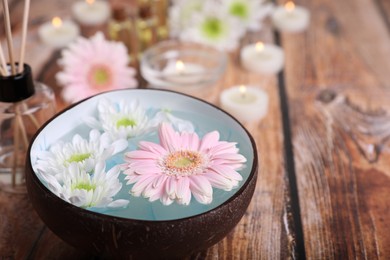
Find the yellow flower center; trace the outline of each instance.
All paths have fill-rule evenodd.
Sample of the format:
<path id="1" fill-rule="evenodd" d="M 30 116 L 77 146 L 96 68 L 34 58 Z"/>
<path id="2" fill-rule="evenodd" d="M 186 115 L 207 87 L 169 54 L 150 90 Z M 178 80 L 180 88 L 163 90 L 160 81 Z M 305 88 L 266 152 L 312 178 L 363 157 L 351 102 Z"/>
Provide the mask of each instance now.
<path id="1" fill-rule="evenodd" d="M 67 161 L 68 162 L 70 163 L 75 162 L 81 162 L 89 158 L 90 158 L 91 154 L 92 153 L 82 153 L 78 154 L 75 154 L 71 155 Z"/>
<path id="2" fill-rule="evenodd" d="M 229 12 L 234 16 L 238 17 L 243 20 L 247 19 L 248 17 L 248 13 L 249 11 L 247 6 L 242 2 L 238 1 L 233 3 L 232 4 L 230 7 Z"/>
<path id="3" fill-rule="evenodd" d="M 108 66 L 104 65 L 95 65 L 90 69 L 89 74 L 89 81 L 91 85 L 95 88 L 103 90 L 104 89 L 111 86 L 112 80 L 112 74 L 111 70 Z"/>
<path id="4" fill-rule="evenodd" d="M 137 123 L 136 122 L 134 119 L 124 118 L 119 119 L 116 123 L 116 127 L 119 128 L 123 126 L 123 127 L 127 127 L 129 126 L 133 127 L 136 126 Z"/>
<path id="5" fill-rule="evenodd" d="M 175 151 L 177 152 L 170 153 L 165 159 L 163 163 L 163 167 L 164 171 L 167 175 L 186 176 L 190 175 L 195 174 L 201 169 L 204 163 L 204 159 L 203 159 L 202 155 L 197 152 L 193 151 Z"/>
<path id="6" fill-rule="evenodd" d="M 96 189 L 96 185 L 95 184 L 80 182 L 81 183 L 76 183 L 76 184 L 72 186 L 72 190 L 77 190 L 75 189 L 90 191 L 90 190 L 94 190 Z"/>

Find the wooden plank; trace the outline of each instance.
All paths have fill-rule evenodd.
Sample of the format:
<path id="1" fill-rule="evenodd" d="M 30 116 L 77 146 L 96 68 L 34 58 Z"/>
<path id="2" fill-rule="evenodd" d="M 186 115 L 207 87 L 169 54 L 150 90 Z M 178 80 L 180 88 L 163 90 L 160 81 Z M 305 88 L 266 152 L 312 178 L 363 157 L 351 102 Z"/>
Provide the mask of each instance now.
<path id="1" fill-rule="evenodd" d="M 293 251 L 294 232 L 289 225 L 288 216 L 290 212 L 286 209 L 288 189 L 285 177 L 283 153 L 283 144 L 280 108 L 276 76 L 258 75 L 247 72 L 240 67 L 238 58 L 236 56 L 231 59 L 222 88 L 226 88 L 242 84 L 260 86 L 268 93 L 270 102 L 268 115 L 260 123 L 251 123 L 245 125 L 254 137 L 258 147 L 260 165 L 259 176 L 254 196 L 247 213 L 231 234 L 217 245 L 208 250 L 206 259 L 284 259 L 290 257 Z M 260 40 L 264 42 L 272 42 L 272 35 L 270 30 L 252 36 L 243 41 L 243 45 Z"/>
<path id="2" fill-rule="evenodd" d="M 13 194 L 2 191 L 0 191 L 0 259 L 27 259 L 29 256 L 32 249 L 35 245 L 37 239 L 40 235 L 44 227 L 44 225 L 38 217 L 28 199 L 26 194 Z"/>
<path id="3" fill-rule="evenodd" d="M 389 101 L 390 93 L 388 88 L 390 64 L 388 60 L 390 49 L 388 29 L 373 0 L 343 1 L 318 0 L 318 1 L 298 1 L 302 5 L 307 6 L 312 12 L 311 26 L 306 33 L 292 35 L 282 34 L 283 47 L 286 51 L 286 85 L 290 100 L 289 104 L 292 125 L 295 161 L 307 257 L 313 259 L 350 259 L 354 258 L 375 259 L 388 256 L 390 252 L 390 237 L 388 233 L 390 206 L 389 201 L 384 199 L 390 195 L 389 157 L 387 139 L 389 135 L 389 113 L 372 112 L 372 110 L 385 109 L 389 111 Z"/>

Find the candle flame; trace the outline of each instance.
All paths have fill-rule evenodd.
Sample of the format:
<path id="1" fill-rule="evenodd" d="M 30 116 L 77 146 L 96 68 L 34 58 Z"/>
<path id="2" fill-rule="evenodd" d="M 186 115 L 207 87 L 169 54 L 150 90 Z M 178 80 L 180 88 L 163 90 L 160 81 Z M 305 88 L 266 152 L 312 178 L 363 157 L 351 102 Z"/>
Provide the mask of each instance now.
<path id="1" fill-rule="evenodd" d="M 255 46 L 257 52 L 261 52 L 264 48 L 264 43 L 261 42 L 257 42 Z"/>
<path id="2" fill-rule="evenodd" d="M 52 25 L 56 28 L 58 28 L 62 26 L 62 20 L 58 17 L 54 17 L 52 20 Z"/>
<path id="3" fill-rule="evenodd" d="M 295 9 L 295 5 L 292 1 L 288 1 L 284 6 L 287 11 L 290 12 L 294 10 Z"/>
<path id="4" fill-rule="evenodd" d="M 176 70 L 179 72 L 183 72 L 185 68 L 185 67 L 184 63 L 180 60 L 179 60 L 177 61 L 176 62 Z"/>
<path id="5" fill-rule="evenodd" d="M 240 85 L 239 90 L 242 97 L 245 97 L 246 93 L 247 90 L 245 85 Z"/>
<path id="6" fill-rule="evenodd" d="M 92 5 L 95 1 L 96 0 L 85 0 L 87 4 Z"/>

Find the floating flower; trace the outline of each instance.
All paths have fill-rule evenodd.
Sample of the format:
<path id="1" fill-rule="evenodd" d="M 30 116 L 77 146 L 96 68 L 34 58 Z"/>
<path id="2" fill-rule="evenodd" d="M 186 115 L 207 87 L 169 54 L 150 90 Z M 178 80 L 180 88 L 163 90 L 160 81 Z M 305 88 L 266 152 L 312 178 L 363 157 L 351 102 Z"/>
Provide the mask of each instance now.
<path id="1" fill-rule="evenodd" d="M 191 133 L 194 132 L 194 126 L 190 121 L 183 119 L 177 117 L 173 115 L 169 109 L 162 109 L 162 110 L 156 113 L 156 114 L 150 122 L 150 126 L 151 125 L 156 128 L 162 123 L 165 122 L 165 123 L 169 123 L 174 126 L 174 128 L 181 132 L 183 131 Z"/>
<path id="2" fill-rule="evenodd" d="M 108 90 L 124 88 L 132 88 L 136 87 L 138 83 L 134 78 L 135 70 L 128 66 L 129 62 L 127 51 L 123 43 L 118 42 L 106 41 L 102 33 L 98 33 L 89 39 L 80 38 L 73 43 L 66 49 L 62 52 L 62 57 L 58 63 L 63 67 L 63 71 L 57 73 L 56 78 L 59 83 L 64 87 L 62 95 L 65 101 L 70 102 L 75 102 L 95 94 Z"/>
<path id="3" fill-rule="evenodd" d="M 97 207 L 95 208 L 108 207 L 116 208 L 119 207 L 126 207 L 130 201 L 122 199 L 114 200 L 112 199 L 120 190 L 123 187 L 118 178 L 120 171 L 120 167 L 116 166 L 112 168 L 107 172 L 105 170 L 105 163 L 101 162 L 98 162 L 95 167 L 92 175 L 80 168 L 75 164 L 71 164 L 65 171 L 62 183 L 54 177 L 49 175 L 46 179 L 49 189 L 55 194 L 64 200 L 79 207 L 86 208 Z"/>
<path id="4" fill-rule="evenodd" d="M 265 4 L 260 0 L 228 0 L 223 2 L 226 9 L 226 12 L 240 20 L 242 25 L 249 30 L 259 30 L 262 24 L 262 20 L 272 12 L 273 6 L 271 3 Z"/>
<path id="5" fill-rule="evenodd" d="M 114 140 L 123 138 L 128 139 L 142 134 L 150 130 L 149 121 L 145 111 L 139 104 L 138 100 L 134 100 L 127 102 L 124 100 L 120 100 L 119 103 L 114 103 L 107 99 L 101 99 L 98 104 L 98 119 L 91 117 L 86 118 L 85 121 L 90 127 L 102 130 L 109 134 Z"/>
<path id="6" fill-rule="evenodd" d="M 245 28 L 240 23 L 234 16 L 226 14 L 225 12 L 221 12 L 221 8 L 218 4 L 211 2 L 207 3 L 207 7 L 204 7 L 202 12 L 194 13 L 188 26 L 180 34 L 180 40 L 191 41 L 212 46 L 220 50 L 231 51 L 237 47 L 240 39 L 243 36 Z"/>
<path id="7" fill-rule="evenodd" d="M 229 191 L 237 186 L 242 177 L 237 171 L 247 159 L 239 153 L 235 143 L 231 143 L 224 141 L 219 141 L 219 133 L 216 131 L 208 133 L 201 140 L 196 133 L 179 132 L 175 132 L 170 125 L 163 123 L 159 129 L 159 134 L 160 144 L 144 141 L 139 143 L 139 150 L 128 152 L 125 156 L 124 173 L 126 175 L 127 184 L 134 184 L 130 192 L 134 196 L 143 196 L 147 198 L 151 201 L 160 200 L 164 205 L 168 205 L 175 201 L 179 204 L 189 205 L 192 195 L 199 202 L 203 204 L 208 204 L 212 202 L 213 191 L 212 187 Z"/>
<path id="8" fill-rule="evenodd" d="M 51 146 L 50 151 L 43 151 L 38 154 L 38 159 L 36 163 L 36 168 L 44 178 L 48 175 L 55 176 L 58 180 L 62 180 L 66 174 L 66 169 L 74 164 L 80 169 L 88 173 L 92 173 L 95 166 L 99 161 L 104 161 L 110 157 L 126 149 L 128 145 L 127 140 L 121 139 L 113 142 L 107 133 L 100 134 L 98 130 L 95 129 L 90 131 L 89 140 L 84 139 L 78 134 L 74 135 L 71 142 L 65 142 L 61 141 Z"/>

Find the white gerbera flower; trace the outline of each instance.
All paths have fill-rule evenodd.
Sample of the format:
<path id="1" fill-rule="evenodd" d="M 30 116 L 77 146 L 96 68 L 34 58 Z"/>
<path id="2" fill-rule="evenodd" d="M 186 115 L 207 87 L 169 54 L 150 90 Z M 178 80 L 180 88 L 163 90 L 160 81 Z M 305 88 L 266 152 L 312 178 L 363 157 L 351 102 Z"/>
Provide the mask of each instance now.
<path id="1" fill-rule="evenodd" d="M 118 104 L 106 99 L 101 99 L 98 104 L 98 119 L 91 117 L 86 118 L 85 121 L 89 127 L 101 129 L 110 135 L 112 139 L 126 139 L 134 137 L 149 131 L 148 117 L 146 116 L 146 112 L 139 104 L 138 100 L 132 100 L 131 102 L 127 102 L 124 100 L 120 100 Z"/>
<path id="2" fill-rule="evenodd" d="M 187 28 L 184 28 L 180 35 L 181 40 L 196 42 L 212 46 L 220 50 L 231 51 L 237 47 L 240 39 L 243 35 L 245 31 L 245 27 L 241 25 L 239 20 L 233 16 L 220 10 L 221 8 L 219 4 L 212 2 L 208 2 L 201 12 L 193 14 L 190 23 Z"/>
<path id="3" fill-rule="evenodd" d="M 86 208 L 97 207 L 95 208 L 108 207 L 126 207 L 129 202 L 128 200 L 120 199 L 114 201 L 113 197 L 119 192 L 122 187 L 122 183 L 119 181 L 118 177 L 120 173 L 120 166 L 116 166 L 112 168 L 107 172 L 105 172 L 105 163 L 101 162 L 98 162 L 95 167 L 92 175 L 80 168 L 75 164 L 71 164 L 65 171 L 64 178 L 62 182 L 52 176 L 47 176 L 46 180 L 49 188 L 52 192 L 64 200 L 79 207 Z"/>
<path id="4" fill-rule="evenodd" d="M 273 6 L 271 3 L 264 4 L 262 0 L 226 0 L 222 2 L 226 8 L 226 12 L 240 20 L 241 24 L 248 30 L 259 30 L 262 24 L 261 23 L 264 18 L 272 12 Z"/>
<path id="5" fill-rule="evenodd" d="M 61 141 L 51 146 L 50 151 L 41 152 L 38 155 L 38 159 L 35 167 L 45 180 L 48 175 L 53 176 L 59 180 L 63 180 L 67 168 L 74 164 L 82 170 L 88 173 L 92 173 L 95 166 L 99 161 L 104 161 L 110 157 L 126 149 L 128 145 L 127 139 L 120 139 L 113 142 L 107 133 L 100 134 L 98 130 L 95 129 L 90 131 L 89 140 L 84 139 L 78 134 L 74 135 L 72 141 L 66 143 Z"/>
<path id="6" fill-rule="evenodd" d="M 83 38 L 79 38 L 66 49 L 62 51 L 62 58 L 57 62 L 64 69 L 55 75 L 59 84 L 64 87 L 62 94 L 65 101 L 70 102 L 75 102 L 98 93 L 112 89 L 135 88 L 138 84 L 134 77 L 136 72 L 135 69 L 128 66 L 130 61 L 127 52 L 126 48 L 123 43 L 106 40 L 101 32 L 89 39 Z"/>

